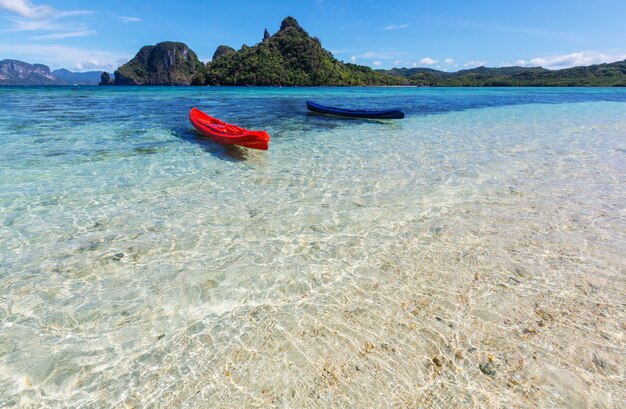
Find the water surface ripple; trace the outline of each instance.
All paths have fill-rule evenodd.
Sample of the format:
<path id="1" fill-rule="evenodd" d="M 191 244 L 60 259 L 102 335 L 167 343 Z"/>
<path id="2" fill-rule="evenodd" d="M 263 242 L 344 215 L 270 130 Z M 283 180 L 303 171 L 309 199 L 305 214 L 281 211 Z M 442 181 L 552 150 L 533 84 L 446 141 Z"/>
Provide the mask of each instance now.
<path id="1" fill-rule="evenodd" d="M 506 407 L 622 407 L 625 401 L 626 332 L 626 89 L 257 88 L 3 87 L 0 93 L 0 406 L 7 407 Z M 191 106 L 246 127 L 267 129 L 273 137 L 268 153 L 221 146 L 198 137 L 186 119 Z M 306 113 L 306 98 L 327 104 L 377 108 L 402 107 L 408 115 L 403 121 L 346 120 Z"/>

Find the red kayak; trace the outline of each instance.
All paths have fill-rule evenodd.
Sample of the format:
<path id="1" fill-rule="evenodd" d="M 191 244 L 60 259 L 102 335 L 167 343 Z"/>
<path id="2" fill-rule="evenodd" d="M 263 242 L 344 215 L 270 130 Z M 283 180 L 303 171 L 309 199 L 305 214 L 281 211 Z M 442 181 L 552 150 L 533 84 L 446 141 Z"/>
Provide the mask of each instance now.
<path id="1" fill-rule="evenodd" d="M 260 130 L 251 130 L 227 123 L 208 115 L 194 107 L 190 112 L 190 120 L 193 126 L 204 136 L 222 144 L 231 144 L 261 150 L 268 150 L 268 145 L 270 140 L 270 136 L 266 131 Z"/>

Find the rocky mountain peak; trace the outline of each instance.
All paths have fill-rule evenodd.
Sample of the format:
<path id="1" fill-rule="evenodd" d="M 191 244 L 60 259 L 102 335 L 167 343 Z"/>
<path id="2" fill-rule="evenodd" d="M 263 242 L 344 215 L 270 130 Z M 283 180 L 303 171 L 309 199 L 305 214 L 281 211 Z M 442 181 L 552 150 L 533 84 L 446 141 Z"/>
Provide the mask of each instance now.
<path id="1" fill-rule="evenodd" d="M 229 46 L 225 45 L 219 45 L 213 55 L 212 59 L 213 61 L 225 55 L 230 54 L 236 52 L 235 49 Z"/>
<path id="2" fill-rule="evenodd" d="M 281 24 L 279 32 L 283 32 L 286 31 L 290 29 L 294 29 L 300 32 L 306 33 L 299 24 L 296 19 L 290 16 L 287 16 L 281 23 Z"/>
<path id="3" fill-rule="evenodd" d="M 62 84 L 63 81 L 55 77 L 51 72 L 48 66 L 40 64 L 30 64 L 22 61 L 5 59 L 0 61 L 0 84 L 11 85 L 55 85 Z"/>
<path id="4" fill-rule="evenodd" d="M 99 84 L 100 85 L 114 85 L 114 81 L 113 80 L 108 72 L 103 72 L 101 75 L 101 80 Z"/>
<path id="5" fill-rule="evenodd" d="M 116 70 L 115 75 L 115 85 L 189 85 L 194 75 L 202 68 L 203 64 L 198 60 L 197 56 L 186 44 L 179 42 L 162 42 L 152 46 L 143 46 L 134 58 Z"/>

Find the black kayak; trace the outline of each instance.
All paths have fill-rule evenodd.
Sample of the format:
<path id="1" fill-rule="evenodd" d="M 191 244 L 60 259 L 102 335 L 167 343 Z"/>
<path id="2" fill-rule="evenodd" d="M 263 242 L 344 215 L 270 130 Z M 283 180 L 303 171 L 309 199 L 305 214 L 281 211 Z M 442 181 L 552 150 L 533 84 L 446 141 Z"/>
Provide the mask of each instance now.
<path id="1" fill-rule="evenodd" d="M 306 101 L 307 107 L 310 111 L 326 114 L 333 115 L 356 118 L 383 119 L 400 119 L 404 118 L 405 114 L 403 110 L 355 110 L 324 106 L 310 101 Z"/>

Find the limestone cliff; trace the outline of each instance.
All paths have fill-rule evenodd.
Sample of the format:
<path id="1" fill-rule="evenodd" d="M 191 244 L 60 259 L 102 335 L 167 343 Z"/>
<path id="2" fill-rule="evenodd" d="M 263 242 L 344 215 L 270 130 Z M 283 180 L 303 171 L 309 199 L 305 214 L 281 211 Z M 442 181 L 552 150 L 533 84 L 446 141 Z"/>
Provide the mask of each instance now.
<path id="1" fill-rule="evenodd" d="M 183 43 L 177 42 L 162 42 L 155 45 L 142 47 L 135 57 L 115 71 L 114 85 L 190 85 L 192 78 L 202 68 L 202 64 L 198 59 L 196 54 Z"/>
<path id="2" fill-rule="evenodd" d="M 52 75 L 48 66 L 40 64 L 30 64 L 22 61 L 5 59 L 0 61 L 0 85 L 64 85 L 64 81 Z"/>

